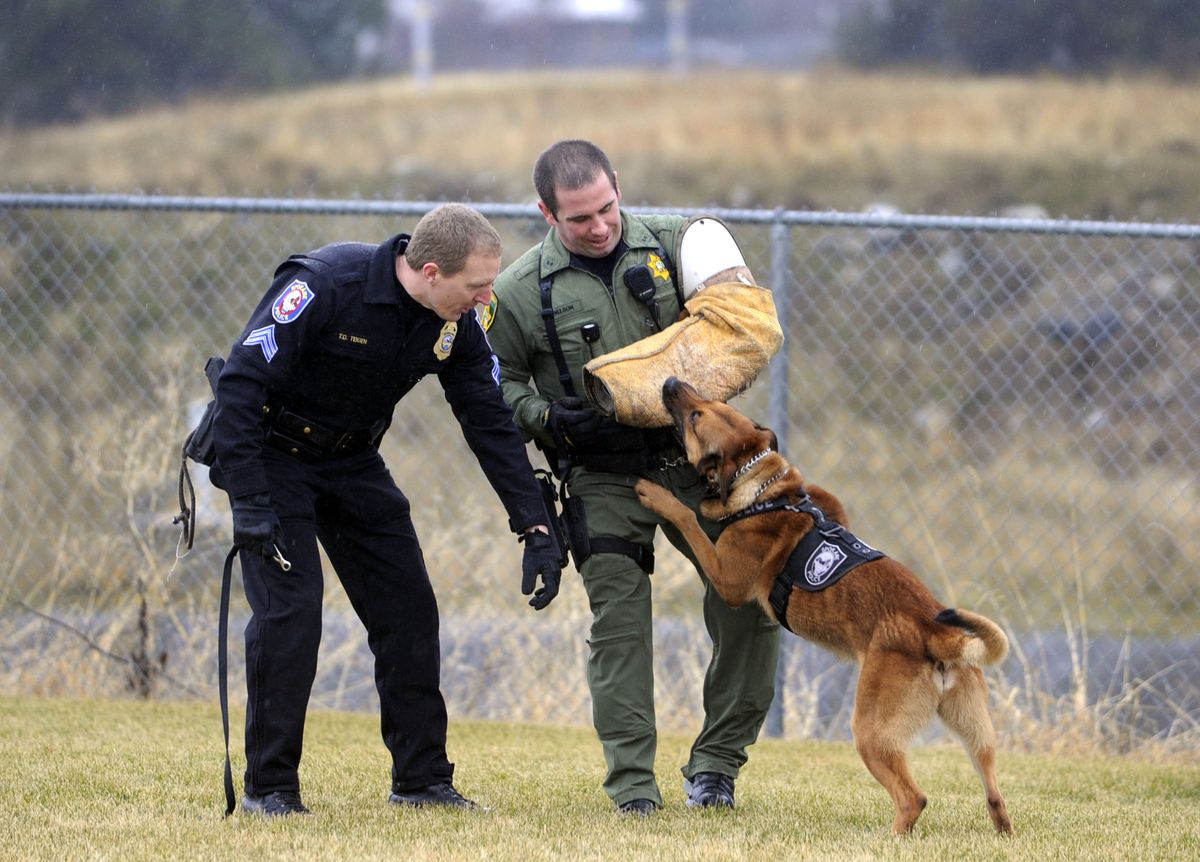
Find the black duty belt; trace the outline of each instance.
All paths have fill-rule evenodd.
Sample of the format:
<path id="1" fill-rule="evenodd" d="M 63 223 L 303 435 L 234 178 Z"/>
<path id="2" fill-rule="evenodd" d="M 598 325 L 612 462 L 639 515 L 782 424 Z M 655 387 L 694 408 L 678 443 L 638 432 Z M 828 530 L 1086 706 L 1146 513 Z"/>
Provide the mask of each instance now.
<path id="1" fill-rule="evenodd" d="M 569 466 L 581 466 L 592 471 L 633 475 L 643 475 L 653 470 L 663 470 L 687 464 L 686 455 L 671 428 L 645 429 L 626 427 L 628 448 L 621 446 L 614 448 L 612 446 L 569 450 L 566 459 Z"/>
<path id="2" fill-rule="evenodd" d="M 269 404 L 266 409 L 268 416 L 268 424 L 265 441 L 273 447 L 304 460 L 321 461 L 350 456 L 376 447 L 387 427 L 387 420 L 380 420 L 367 429 L 347 430 L 335 429 L 299 415 L 277 404 Z"/>
<path id="3" fill-rule="evenodd" d="M 784 497 L 754 505 L 721 519 L 722 527 L 742 518 L 781 510 L 807 514 L 813 519 L 814 527 L 806 533 L 789 557 L 774 583 L 768 599 L 782 626 L 791 631 L 785 619 L 791 592 L 796 586 L 813 593 L 825 589 L 862 564 L 882 558 L 886 555 L 868 545 L 843 526 L 830 519 L 805 495 L 793 503 Z"/>
<path id="4" fill-rule="evenodd" d="M 643 450 L 624 452 L 592 453 L 573 454 L 567 459 L 570 466 L 578 466 L 596 472 L 638 476 L 645 475 L 652 471 L 659 471 L 686 464 L 687 460 L 682 450 L 677 449 L 654 452 Z"/>

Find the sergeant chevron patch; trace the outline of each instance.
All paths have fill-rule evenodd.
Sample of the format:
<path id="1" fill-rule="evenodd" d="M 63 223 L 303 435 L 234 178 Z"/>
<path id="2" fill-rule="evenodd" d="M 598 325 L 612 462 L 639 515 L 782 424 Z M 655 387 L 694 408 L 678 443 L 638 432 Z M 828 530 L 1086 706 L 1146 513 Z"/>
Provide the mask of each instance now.
<path id="1" fill-rule="evenodd" d="M 274 330 L 276 324 L 270 324 L 253 330 L 243 342 L 243 346 L 253 347 L 257 345 L 262 349 L 265 359 L 269 364 L 278 351 Z"/>

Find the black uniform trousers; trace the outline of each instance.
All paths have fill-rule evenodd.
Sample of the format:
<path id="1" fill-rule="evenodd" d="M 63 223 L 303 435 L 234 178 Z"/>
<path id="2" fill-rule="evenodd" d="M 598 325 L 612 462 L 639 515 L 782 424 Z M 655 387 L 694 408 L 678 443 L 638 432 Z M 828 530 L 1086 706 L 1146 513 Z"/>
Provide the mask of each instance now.
<path id="1" fill-rule="evenodd" d="M 268 447 L 264 452 L 272 507 L 280 518 L 286 547 L 281 549 L 293 567 L 286 573 L 275 562 L 242 552 L 244 590 L 253 615 L 245 630 L 247 692 L 245 793 L 256 795 L 282 790 L 297 790 L 306 710 L 315 676 L 321 629 L 323 576 L 317 545 L 319 539 L 367 633 L 381 707 L 381 735 L 392 757 L 393 790 L 410 790 L 451 779 L 454 770 L 446 755 L 447 710 L 440 689 L 439 612 L 406 500 L 376 450 L 311 464 Z"/>

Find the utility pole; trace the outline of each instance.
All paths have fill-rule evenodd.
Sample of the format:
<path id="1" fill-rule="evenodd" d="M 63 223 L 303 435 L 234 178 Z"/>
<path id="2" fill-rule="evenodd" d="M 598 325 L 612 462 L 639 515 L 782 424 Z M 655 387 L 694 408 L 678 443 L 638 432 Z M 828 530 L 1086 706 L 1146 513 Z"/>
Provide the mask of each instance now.
<path id="1" fill-rule="evenodd" d="M 410 15 L 410 46 L 412 58 L 412 74 L 418 89 L 424 91 L 429 89 L 433 71 L 433 10 L 430 0 L 413 0 Z"/>
<path id="2" fill-rule="evenodd" d="M 679 76 L 685 75 L 689 68 L 689 57 L 687 27 L 687 19 L 688 0 L 668 0 L 667 7 L 667 44 L 670 61 L 670 70 L 672 74 Z"/>

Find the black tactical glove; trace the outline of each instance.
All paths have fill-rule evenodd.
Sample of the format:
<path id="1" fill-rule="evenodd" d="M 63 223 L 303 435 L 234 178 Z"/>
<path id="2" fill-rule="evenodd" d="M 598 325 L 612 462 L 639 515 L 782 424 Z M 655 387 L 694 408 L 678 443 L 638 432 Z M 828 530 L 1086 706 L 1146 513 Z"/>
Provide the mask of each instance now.
<path id="1" fill-rule="evenodd" d="M 517 540 L 525 544 L 522 565 L 522 594 L 527 595 L 534 593 L 528 604 L 538 611 L 544 608 L 557 596 L 561 577 L 561 570 L 558 552 L 550 535 L 538 531 L 532 530 L 521 535 Z M 541 574 L 543 585 L 534 592 L 534 588 L 538 574 Z"/>
<path id="2" fill-rule="evenodd" d="M 273 559 L 281 555 L 283 541 L 281 524 L 269 501 L 267 494 L 257 494 L 238 497 L 232 499 L 233 537 L 234 544 L 251 554 Z"/>
<path id="3" fill-rule="evenodd" d="M 567 397 L 551 403 L 546 415 L 546 427 L 554 438 L 557 447 L 564 449 L 587 448 L 595 442 L 596 437 L 605 423 L 605 418 L 588 406 L 579 397 Z"/>

